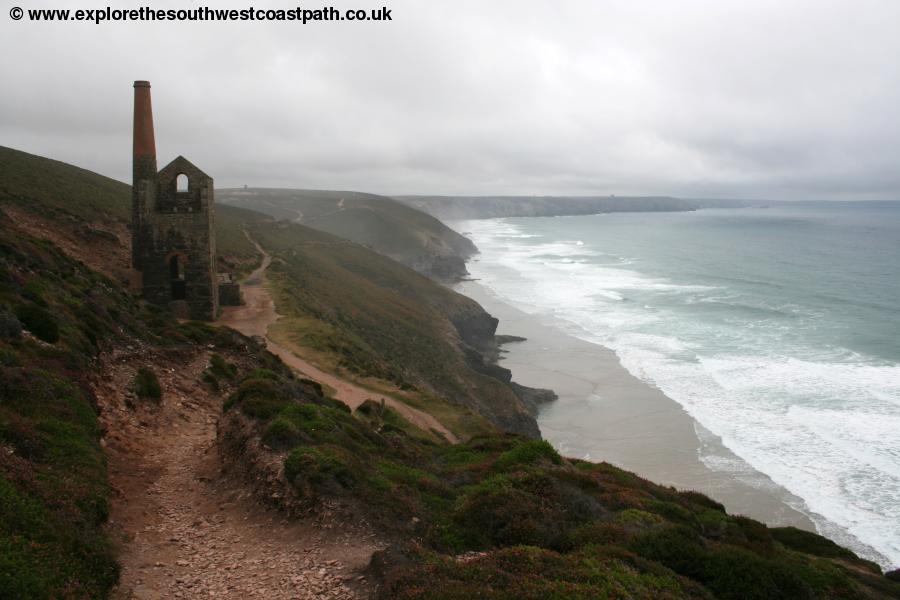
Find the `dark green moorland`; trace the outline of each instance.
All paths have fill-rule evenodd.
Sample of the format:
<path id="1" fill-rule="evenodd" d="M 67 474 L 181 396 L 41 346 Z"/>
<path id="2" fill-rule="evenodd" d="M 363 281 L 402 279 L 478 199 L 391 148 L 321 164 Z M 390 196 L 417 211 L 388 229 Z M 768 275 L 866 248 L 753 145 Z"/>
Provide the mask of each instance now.
<path id="1" fill-rule="evenodd" d="M 395 544 L 374 558 L 371 572 L 381 579 L 381 598 L 422 599 L 505 598 L 899 598 L 900 584 L 883 576 L 875 566 L 822 537 L 793 529 L 770 528 L 749 518 L 727 515 L 719 504 L 703 495 L 661 487 L 615 467 L 563 458 L 543 441 L 487 430 L 458 445 L 438 443 L 380 404 L 368 403 L 353 413 L 309 383 L 297 380 L 282 363 L 239 335 L 199 324 L 179 322 L 126 294 L 120 283 L 72 259 L 48 241 L 27 236 L 10 220 L 0 215 L 0 598 L 104 598 L 118 577 L 115 556 L 103 528 L 110 500 L 96 407 L 89 380 L 98 356 L 124 343 L 188 353 L 211 346 L 217 354 L 204 377 L 210 387 L 222 390 L 226 444 L 234 423 L 246 423 L 273 451 L 284 452 L 284 486 L 313 511 L 324 500 L 344 506 L 349 516 L 364 514 Z M 384 331 L 358 314 L 376 310 L 373 302 L 392 302 L 390 310 L 433 311 L 449 298 L 434 294 L 426 280 L 412 273 L 402 287 L 404 268 L 382 265 L 383 258 L 353 245 L 339 252 L 335 243 L 297 245 L 292 228 L 280 228 L 250 213 L 233 213 L 219 221 L 231 231 L 223 240 L 229 259 L 246 266 L 258 258 L 242 234 L 243 218 L 281 263 L 274 273 L 281 285 L 305 288 L 297 308 L 329 325 L 336 334 L 368 347 L 357 359 L 362 370 L 370 356 L 378 369 L 393 369 L 398 381 L 414 386 L 432 385 L 417 370 L 445 357 L 426 358 L 414 369 L 398 363 L 402 339 L 428 326 L 411 318 L 408 332 L 389 320 Z M 69 166 L 5 150 L 0 155 L 0 211 L 9 201 L 56 221 L 105 219 L 125 211 L 105 207 L 129 202 L 128 187 Z M 152 403 L 155 395 L 152 372 L 134 381 L 139 396 Z M 340 302 L 326 280 L 341 276 L 348 302 Z M 54 190 L 40 174 L 46 171 L 57 177 Z"/>
<path id="2" fill-rule="evenodd" d="M 560 457 L 547 442 L 500 434 L 479 436 L 459 445 L 436 444 L 408 434 L 396 412 L 370 401 L 353 414 L 340 405 L 313 405 L 291 396 L 284 374 L 269 372 L 247 375 L 225 405 L 229 415 L 236 412 L 256 422 L 259 434 L 270 447 L 289 452 L 285 461 L 285 479 L 311 507 L 324 499 L 344 501 L 350 514 L 362 512 L 399 540 L 396 546 L 376 557 L 373 567 L 384 583 L 380 597 L 417 599 L 676 598 L 762 599 L 899 597 L 899 585 L 882 576 L 879 568 L 820 536 L 791 528 L 769 528 L 753 519 L 728 515 L 720 504 L 700 494 L 662 487 L 605 463 L 596 464 Z"/>

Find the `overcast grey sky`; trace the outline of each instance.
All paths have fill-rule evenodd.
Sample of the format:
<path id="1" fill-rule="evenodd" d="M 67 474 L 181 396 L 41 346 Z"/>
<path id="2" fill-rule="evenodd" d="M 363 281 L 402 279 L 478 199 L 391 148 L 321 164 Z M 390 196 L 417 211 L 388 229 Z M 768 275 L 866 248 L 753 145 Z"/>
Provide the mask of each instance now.
<path id="1" fill-rule="evenodd" d="M 392 8 L 393 22 L 296 24 L 288 23 L 42 23 L 10 20 L 9 8 L 196 7 L 198 2 L 86 0 L 0 0 L 0 144 L 74 163 L 124 181 L 129 181 L 133 79 L 151 80 L 160 166 L 182 153 L 215 178 L 218 187 L 239 185 L 352 189 L 381 193 L 512 194 L 640 194 L 787 199 L 900 199 L 900 1 L 896 0 L 546 0 L 475 1 L 459 0 L 341 0 L 338 8 Z M 208 0 L 208 6 L 294 7 L 297 2 Z"/>

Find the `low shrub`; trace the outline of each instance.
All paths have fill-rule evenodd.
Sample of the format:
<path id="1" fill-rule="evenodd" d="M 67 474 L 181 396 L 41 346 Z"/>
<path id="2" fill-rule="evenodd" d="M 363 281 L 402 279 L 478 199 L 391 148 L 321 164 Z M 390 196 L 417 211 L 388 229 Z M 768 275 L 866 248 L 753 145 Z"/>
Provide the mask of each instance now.
<path id="1" fill-rule="evenodd" d="M 335 483 L 344 488 L 351 488 L 358 481 L 359 469 L 354 463 L 354 459 L 341 447 L 330 445 L 314 447 L 301 447 L 292 451 L 285 460 L 284 467 L 285 478 L 296 487 L 302 488 L 307 485 L 314 489 L 326 486 L 331 483 Z"/>
<path id="2" fill-rule="evenodd" d="M 111 547 L 104 536 L 102 524 L 108 514 L 106 472 L 96 415 L 78 385 L 57 373 L 28 367 L 0 367 L 0 444 L 15 451 L 0 462 L 0 598 L 76 598 L 105 597 L 117 578 L 118 570 Z"/>
<path id="3" fill-rule="evenodd" d="M 574 556 L 560 554 L 536 547 L 518 546 L 490 552 L 462 561 L 444 557 L 425 557 L 416 567 L 389 573 L 380 597 L 403 600 L 419 599 L 552 600 L 591 600 L 603 598 L 638 600 L 649 598 L 671 600 L 690 598 L 707 599 L 712 598 L 698 586 L 662 569 L 645 569 L 646 563 L 627 555 L 607 554 L 600 548 Z"/>
<path id="4" fill-rule="evenodd" d="M 133 391 L 139 398 L 159 401 L 162 397 L 162 389 L 157 377 L 153 371 L 147 368 L 141 367 L 136 374 L 133 383 Z"/>
<path id="5" fill-rule="evenodd" d="M 290 404 L 283 388 L 276 379 L 254 377 L 250 376 L 243 381 L 235 392 L 227 400 L 224 408 L 227 410 L 236 405 L 240 405 L 241 411 L 248 416 L 262 420 L 267 420 L 275 416 L 284 408 Z"/>
<path id="6" fill-rule="evenodd" d="M 208 370 L 208 372 L 218 379 L 233 380 L 237 373 L 237 368 L 234 364 L 228 363 L 220 354 L 213 354 L 210 359 Z"/>
<path id="7" fill-rule="evenodd" d="M 599 521 L 593 521 L 575 528 L 569 532 L 569 539 L 573 547 L 579 547 L 591 545 L 623 544 L 629 539 L 629 535 L 625 528 L 621 524 Z"/>
<path id="8" fill-rule="evenodd" d="M 532 440 L 518 444 L 513 448 L 501 454 L 495 463 L 495 467 L 500 470 L 508 470 L 517 467 L 527 466 L 541 462 L 545 462 L 558 465 L 562 462 L 561 457 L 549 443 L 543 440 Z"/>
<path id="9" fill-rule="evenodd" d="M 793 527 L 777 527 L 769 530 L 774 539 L 788 548 L 816 556 L 846 559 L 855 562 L 861 560 L 853 552 L 820 535 Z"/>
<path id="10" fill-rule="evenodd" d="M 649 529 L 655 526 L 665 523 L 665 520 L 659 515 L 636 509 L 627 509 L 617 513 L 616 522 L 623 527 L 633 531 Z"/>
<path id="11" fill-rule="evenodd" d="M 552 482 L 548 476 L 527 474 L 519 477 L 501 475 L 489 478 L 468 490 L 457 502 L 453 515 L 453 521 L 463 538 L 468 539 L 474 547 L 533 545 L 548 548 L 560 548 L 569 545 L 565 533 L 566 523 L 572 516 L 566 514 L 566 508 L 554 491 Z"/>
<path id="12" fill-rule="evenodd" d="M 46 309 L 35 304 L 24 304 L 16 308 L 16 316 L 23 326 L 36 337 L 45 342 L 53 344 L 59 341 L 59 327 L 57 322 L 53 315 Z"/>
<path id="13" fill-rule="evenodd" d="M 284 448 L 298 444 L 301 438 L 300 431 L 295 424 L 285 417 L 278 417 L 269 424 L 263 435 L 263 441 L 271 447 L 276 448 Z"/>
<path id="14" fill-rule="evenodd" d="M 289 405 L 289 401 L 278 397 L 260 396 L 253 396 L 243 400 L 240 405 L 242 411 L 245 415 L 262 420 L 267 420 L 275 416 L 284 408 Z"/>
<path id="15" fill-rule="evenodd" d="M 784 557 L 779 560 L 769 560 L 747 550 L 727 545 L 708 547 L 697 533 L 683 526 L 672 526 L 661 530 L 651 531 L 635 539 L 629 546 L 631 550 L 644 557 L 661 563 L 675 572 L 700 582 L 722 600 L 787 599 L 813 598 L 817 595 L 812 583 L 820 579 L 810 568 L 802 564 L 793 562 Z"/>

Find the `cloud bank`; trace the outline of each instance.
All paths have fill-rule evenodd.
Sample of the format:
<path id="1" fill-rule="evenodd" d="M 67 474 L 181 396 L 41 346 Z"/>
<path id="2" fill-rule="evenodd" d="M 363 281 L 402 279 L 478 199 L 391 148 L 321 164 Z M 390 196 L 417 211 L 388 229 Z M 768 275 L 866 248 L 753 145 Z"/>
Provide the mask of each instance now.
<path id="1" fill-rule="evenodd" d="M 240 185 L 348 189 L 385 193 L 498 194 L 666 194 L 679 196 L 790 199 L 900 199 L 900 35 L 900 3 L 893 0 L 688 1 L 560 0 L 551 1 L 383 0 L 393 13 L 391 22 L 347 23 L 52 23 L 9 20 L 9 8 L 26 0 L 3 0 L 0 12 L 0 82 L 0 144 L 64 160 L 126 181 L 130 180 L 131 81 L 151 80 L 160 164 L 182 153 L 213 176 L 220 187 Z M 294 7 L 296 2 L 208 2 L 213 7 Z M 43 8 L 96 8 L 59 0 L 41 0 Z M 197 2 L 148 1 L 155 8 L 198 6 Z M 380 8 L 364 0 L 334 3 L 337 8 Z M 141 3 L 104 1 L 115 7 L 137 8 Z"/>

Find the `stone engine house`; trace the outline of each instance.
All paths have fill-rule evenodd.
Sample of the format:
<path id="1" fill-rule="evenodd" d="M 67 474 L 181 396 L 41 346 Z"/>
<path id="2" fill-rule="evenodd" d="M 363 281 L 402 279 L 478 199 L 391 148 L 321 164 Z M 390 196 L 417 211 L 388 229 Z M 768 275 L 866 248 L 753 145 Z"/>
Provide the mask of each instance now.
<path id="1" fill-rule="evenodd" d="M 182 156 L 178 157 L 158 172 L 149 81 L 135 81 L 134 86 L 133 180 L 132 216 L 132 265 L 140 274 L 141 287 L 144 298 L 155 304 L 169 307 L 179 317 L 201 320 L 213 320 L 218 316 L 220 277 L 217 272 L 215 232 L 213 179 Z M 234 298 L 240 295 L 228 276 L 222 284 L 226 304 L 234 304 Z"/>

